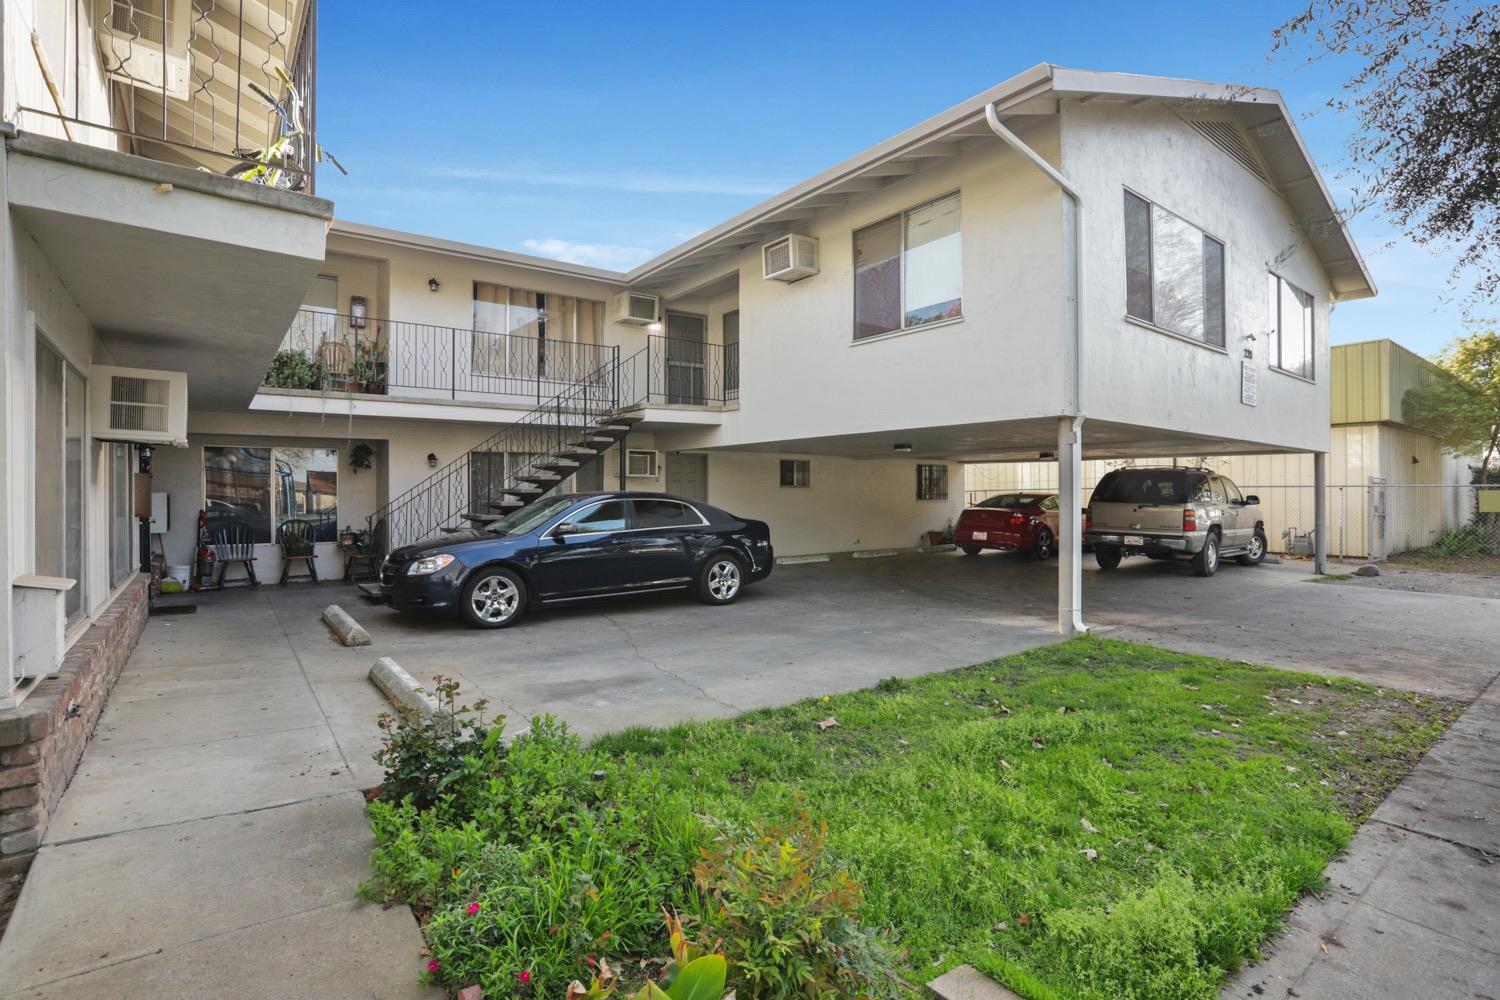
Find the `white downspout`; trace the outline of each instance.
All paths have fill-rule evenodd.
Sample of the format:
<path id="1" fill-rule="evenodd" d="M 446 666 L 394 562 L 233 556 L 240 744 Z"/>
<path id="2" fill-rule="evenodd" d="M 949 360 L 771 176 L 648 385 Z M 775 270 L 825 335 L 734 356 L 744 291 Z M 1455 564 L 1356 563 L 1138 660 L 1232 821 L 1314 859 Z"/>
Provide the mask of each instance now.
<path id="1" fill-rule="evenodd" d="M 1072 407 L 1066 430 L 1060 426 L 1060 446 L 1065 441 L 1069 447 L 1058 450 L 1060 513 L 1074 527 L 1066 534 L 1067 544 L 1061 556 L 1059 571 L 1060 630 L 1065 634 L 1082 633 L 1088 630 L 1082 619 L 1081 569 L 1082 555 L 1081 498 L 1077 474 L 1081 467 L 1082 428 L 1085 418 L 1085 293 L 1083 197 L 1070 181 L 1001 122 L 995 104 L 985 105 L 986 122 L 995 135 L 1037 167 L 1060 188 L 1073 205 L 1072 271 L 1074 304 L 1073 321 Z M 1063 461 L 1068 461 L 1069 469 L 1063 469 Z"/>

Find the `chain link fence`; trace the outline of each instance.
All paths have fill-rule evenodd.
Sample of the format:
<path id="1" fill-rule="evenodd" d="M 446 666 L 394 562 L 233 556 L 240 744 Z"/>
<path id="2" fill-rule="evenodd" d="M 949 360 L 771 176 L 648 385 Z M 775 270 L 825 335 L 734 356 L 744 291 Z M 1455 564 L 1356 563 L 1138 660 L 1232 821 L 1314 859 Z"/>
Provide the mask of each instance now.
<path id="1" fill-rule="evenodd" d="M 1500 572 L 1500 485 L 1393 484 L 1374 478 L 1364 484 L 1336 484 L 1327 486 L 1327 552 L 1332 559 L 1385 562 L 1456 571 Z M 1240 485 L 1242 492 L 1260 497 L 1269 551 L 1291 556 L 1311 556 L 1315 543 L 1315 487 L 1304 485 Z"/>

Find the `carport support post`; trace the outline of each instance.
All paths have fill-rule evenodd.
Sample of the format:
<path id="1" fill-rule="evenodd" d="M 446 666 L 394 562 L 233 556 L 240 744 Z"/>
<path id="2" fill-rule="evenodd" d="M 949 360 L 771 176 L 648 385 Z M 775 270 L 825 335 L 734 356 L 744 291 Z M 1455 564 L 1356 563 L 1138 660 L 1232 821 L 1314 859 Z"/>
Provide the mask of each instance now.
<path id="1" fill-rule="evenodd" d="M 1316 452 L 1314 456 L 1314 546 L 1315 574 L 1324 575 L 1328 574 L 1327 555 L 1327 452 Z"/>
<path id="2" fill-rule="evenodd" d="M 1058 487 L 1059 509 L 1058 630 L 1065 638 L 1088 631 L 1082 620 L 1082 512 L 1081 491 L 1082 469 L 1082 416 L 1058 418 Z"/>

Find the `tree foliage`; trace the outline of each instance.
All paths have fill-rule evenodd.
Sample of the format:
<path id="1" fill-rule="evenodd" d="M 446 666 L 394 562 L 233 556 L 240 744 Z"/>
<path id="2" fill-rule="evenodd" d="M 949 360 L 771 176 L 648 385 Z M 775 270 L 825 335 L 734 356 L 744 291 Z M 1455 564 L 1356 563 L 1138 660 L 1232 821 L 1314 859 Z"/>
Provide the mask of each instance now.
<path id="1" fill-rule="evenodd" d="M 1443 351 L 1435 361 L 1439 368 L 1438 376 L 1429 384 L 1408 390 L 1403 398 L 1403 415 L 1407 422 L 1437 437 L 1446 448 L 1461 455 L 1480 457 L 1479 483 L 1488 483 L 1489 470 L 1500 448 L 1500 335 L 1490 330 L 1460 338 Z"/>
<path id="2" fill-rule="evenodd" d="M 1330 56 L 1352 59 L 1359 67 L 1327 106 L 1353 115 L 1357 126 L 1348 146 L 1354 168 L 1365 180 L 1355 193 L 1359 206 L 1380 199 L 1393 222 L 1419 243 L 1451 246 L 1460 253 L 1452 277 L 1474 273 L 1473 298 L 1493 298 L 1500 289 L 1500 76 L 1500 5 L 1477 0 L 1316 0 L 1273 33 L 1273 52 L 1294 49 L 1304 42 L 1314 48 L 1309 60 Z"/>

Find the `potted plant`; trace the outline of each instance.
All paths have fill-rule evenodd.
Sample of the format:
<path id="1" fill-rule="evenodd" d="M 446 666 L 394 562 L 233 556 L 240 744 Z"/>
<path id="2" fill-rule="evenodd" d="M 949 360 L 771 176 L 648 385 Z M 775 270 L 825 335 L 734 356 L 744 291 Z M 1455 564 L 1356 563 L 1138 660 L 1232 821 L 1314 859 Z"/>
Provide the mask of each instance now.
<path id="1" fill-rule="evenodd" d="M 385 394 L 385 363 L 379 345 L 371 342 L 361 342 L 357 347 L 351 378 L 356 391 L 372 394 Z"/>
<path id="2" fill-rule="evenodd" d="M 943 540 L 944 532 L 940 530 L 925 531 L 923 535 L 924 544 L 928 546 L 935 546 L 943 544 Z"/>
<path id="3" fill-rule="evenodd" d="M 322 366 L 301 350 L 282 350 L 274 356 L 264 380 L 265 385 L 271 387 L 302 389 L 318 388 L 322 385 L 324 372 Z"/>

